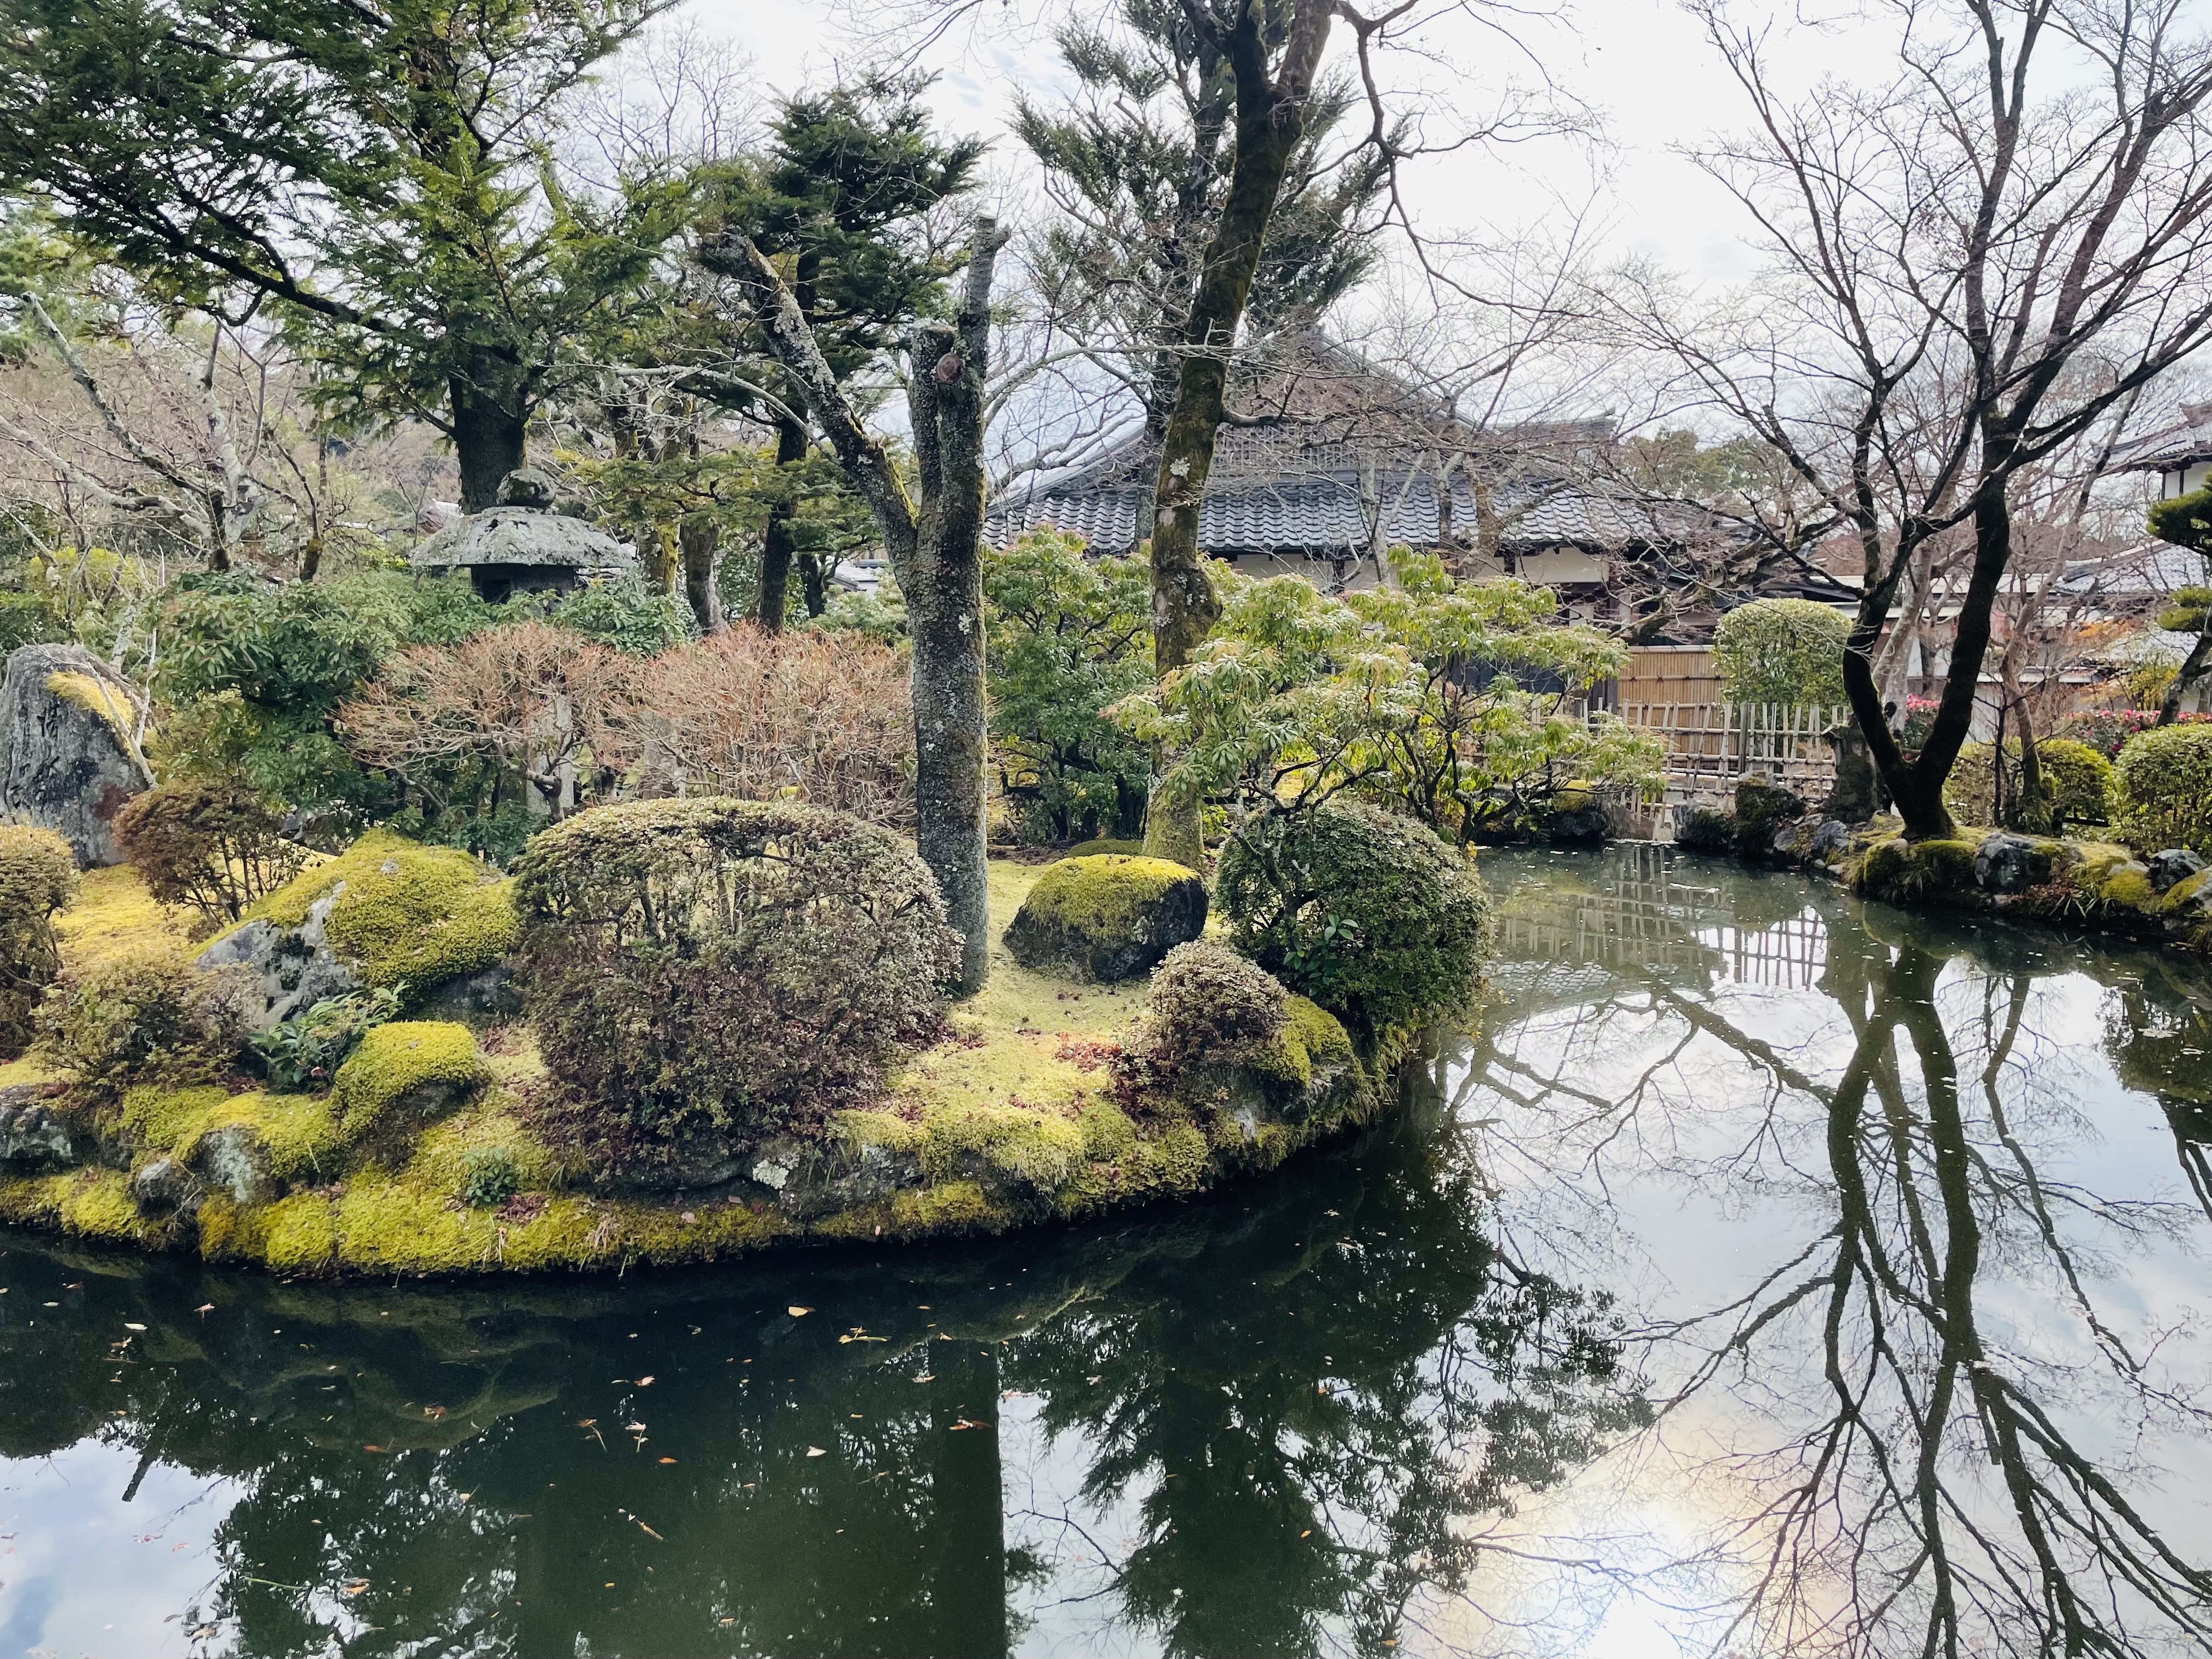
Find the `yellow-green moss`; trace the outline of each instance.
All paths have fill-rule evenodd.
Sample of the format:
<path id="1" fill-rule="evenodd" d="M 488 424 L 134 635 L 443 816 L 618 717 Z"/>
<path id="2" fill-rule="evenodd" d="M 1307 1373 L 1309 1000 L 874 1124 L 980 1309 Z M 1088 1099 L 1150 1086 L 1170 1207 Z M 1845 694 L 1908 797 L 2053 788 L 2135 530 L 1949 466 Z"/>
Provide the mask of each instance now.
<path id="1" fill-rule="evenodd" d="M 569 1173 L 560 1155 L 534 1135 L 507 1103 L 495 1092 L 422 1132 L 406 1166 L 406 1178 L 422 1188 L 449 1197 L 460 1195 L 467 1184 L 471 1155 L 494 1151 L 503 1152 L 510 1160 L 520 1190 L 538 1190 L 555 1187 Z"/>
<path id="2" fill-rule="evenodd" d="M 969 1159 L 979 1156 L 992 1168 L 1036 1188 L 1049 1190 L 1065 1180 L 1084 1152 L 1085 1133 L 1073 1120 L 1014 1106 L 951 1108 L 927 1114 L 923 1123 L 927 1138 L 920 1150 L 923 1172 L 933 1179 L 945 1182 L 963 1173 Z"/>
<path id="3" fill-rule="evenodd" d="M 850 1110 L 836 1114 L 830 1121 L 831 1133 L 856 1149 L 877 1147 L 896 1155 L 918 1156 L 928 1142 L 928 1132 L 923 1126 L 888 1112 Z"/>
<path id="4" fill-rule="evenodd" d="M 1980 842 L 1964 839 L 1936 839 L 1913 842 L 1897 838 L 1876 842 L 1859 863 L 1852 882 L 1858 890 L 1879 898 L 1900 902 L 1928 901 L 1941 902 L 1955 894 L 1977 891 L 1973 863 Z"/>
<path id="5" fill-rule="evenodd" d="M 48 673 L 43 687 L 51 695 L 100 718 L 127 746 L 136 719 L 136 709 L 120 690 L 92 675 L 66 671 Z"/>
<path id="6" fill-rule="evenodd" d="M 371 986 L 421 990 L 450 977 L 482 971 L 514 950 L 520 937 L 510 881 L 491 877 L 473 857 L 459 849 L 424 846 L 378 830 L 364 836 L 343 854 L 313 866 L 249 909 L 243 920 L 266 920 L 283 928 L 301 926 L 315 903 L 344 884 L 326 921 L 326 935 L 334 950 L 356 962 Z"/>
<path id="7" fill-rule="evenodd" d="M 309 1192 L 293 1194 L 264 1208 L 258 1218 L 261 1257 L 270 1268 L 283 1272 L 311 1272 L 329 1265 L 337 1248 L 337 1233 L 333 1203 L 321 1193 Z"/>
<path id="8" fill-rule="evenodd" d="M 1176 886 L 1190 880 L 1194 873 L 1182 865 L 1159 859 L 1113 854 L 1063 859 L 1048 866 L 1030 889 L 1024 906 L 1034 915 L 1091 937 L 1109 938 L 1133 934 L 1145 910 Z"/>
<path id="9" fill-rule="evenodd" d="M 251 1130 L 267 1158 L 270 1175 L 287 1183 L 312 1176 L 328 1177 L 341 1171 L 346 1142 L 329 1097 L 302 1095 L 271 1095 L 256 1091 L 234 1095 L 216 1085 L 180 1088 L 144 1085 L 126 1092 L 120 1115 L 135 1147 L 143 1154 L 164 1154 L 188 1162 L 206 1134 L 222 1128 L 243 1127 Z"/>
<path id="10" fill-rule="evenodd" d="M 1138 1139 L 1135 1125 L 1127 1114 L 1110 1103 L 1101 1100 L 1087 1103 L 1079 1113 L 1077 1122 L 1082 1134 L 1082 1156 L 1091 1162 L 1109 1162 L 1125 1157 L 1133 1151 Z"/>
<path id="11" fill-rule="evenodd" d="M 1014 1218 L 1000 1206 L 994 1205 L 979 1184 L 972 1181 L 955 1181 L 899 1193 L 892 1200 L 890 1208 L 894 1230 L 902 1234 L 923 1235 L 950 1232 L 997 1232 L 1012 1224 Z"/>
<path id="12" fill-rule="evenodd" d="M 131 1195 L 128 1176 L 121 1171 L 108 1170 L 84 1170 L 57 1177 L 55 1212 L 59 1224 L 65 1231 L 94 1237 L 134 1242 L 143 1241 L 149 1231 Z"/>
<path id="13" fill-rule="evenodd" d="M 2160 901 L 2160 908 L 2168 912 L 2177 912 L 2190 907 L 2201 893 L 2212 884 L 2212 867 L 2208 867 L 2181 880 L 2170 888 Z M 5 1069 L 0 1067 L 0 1078 L 5 1078 Z"/>
<path id="14" fill-rule="evenodd" d="M 387 1126 L 385 1121 L 397 1102 L 414 1090 L 428 1085 L 451 1084 L 464 1091 L 474 1090 L 488 1079 L 488 1070 L 469 1028 L 452 1022 L 405 1021 L 372 1028 L 335 1076 L 332 1094 L 349 1142 Z"/>
<path id="15" fill-rule="evenodd" d="M 184 913 L 159 904 L 151 896 L 134 867 L 122 866 L 84 872 L 78 899 L 54 919 L 57 940 L 65 967 L 77 974 L 160 955 L 189 956 L 194 949 L 187 933 Z"/>
<path id="16" fill-rule="evenodd" d="M 1268 1079 L 1302 1091 L 1310 1087 L 1314 1066 L 1340 1063 L 1352 1057 L 1353 1050 L 1348 1033 L 1335 1017 L 1306 998 L 1292 994 L 1286 1000 L 1285 1028 L 1274 1042 L 1245 1062 L 1249 1068 Z"/>

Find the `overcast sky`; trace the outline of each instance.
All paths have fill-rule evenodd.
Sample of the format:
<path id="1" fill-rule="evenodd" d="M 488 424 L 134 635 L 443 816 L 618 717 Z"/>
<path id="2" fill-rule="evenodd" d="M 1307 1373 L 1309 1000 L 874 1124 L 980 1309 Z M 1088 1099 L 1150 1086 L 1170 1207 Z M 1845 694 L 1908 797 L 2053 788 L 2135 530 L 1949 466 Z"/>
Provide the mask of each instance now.
<path id="1" fill-rule="evenodd" d="M 1605 113 L 1612 141 L 1604 158 L 1602 182 L 1619 247 L 1656 257 L 1692 278 L 1724 281 L 1749 269 L 1738 211 L 1719 189 L 1670 148 L 1743 118 L 1745 103 L 1693 21 L 1672 0 L 1583 0 L 1566 22 L 1533 25 L 1525 39 L 1547 69 Z M 990 28 L 966 31 L 944 42 L 927 60 L 943 75 L 936 95 L 946 126 L 989 135 L 1003 134 L 1006 112 L 1018 87 L 1046 95 L 1066 82 L 1048 38 L 1018 23 L 1042 9 L 1014 0 L 989 10 Z M 830 77 L 840 60 L 857 64 L 869 55 L 842 26 L 836 0 L 694 0 L 684 15 L 749 52 L 765 86 L 779 91 Z M 1540 213 L 1547 187 L 1579 200 L 1589 191 L 1590 163 L 1576 147 L 1557 144 L 1498 160 L 1473 156 L 1430 167 L 1417 182 L 1419 214 L 1438 232 Z M 1528 79 L 1530 70 L 1502 43 L 1457 23 L 1431 40 L 1438 59 L 1425 65 L 1401 57 L 1395 71 L 1431 104 L 1460 100 L 1473 107 L 1509 73 Z M 1802 64 L 1848 63 L 1877 44 L 1848 31 L 1800 35 Z M 1000 146 L 1011 167 L 1012 144 Z"/>

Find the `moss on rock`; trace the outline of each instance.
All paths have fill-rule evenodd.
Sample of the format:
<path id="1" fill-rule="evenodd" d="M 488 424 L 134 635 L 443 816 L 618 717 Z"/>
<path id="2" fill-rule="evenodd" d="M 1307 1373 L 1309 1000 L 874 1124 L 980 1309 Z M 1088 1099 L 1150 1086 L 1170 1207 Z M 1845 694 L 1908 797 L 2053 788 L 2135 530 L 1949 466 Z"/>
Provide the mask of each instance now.
<path id="1" fill-rule="evenodd" d="M 372 1028 L 336 1075 L 332 1093 L 347 1140 L 356 1143 L 369 1134 L 428 1123 L 449 1114 L 486 1080 L 489 1074 L 473 1035 L 466 1026 L 449 1022 L 404 1021 Z"/>
<path id="2" fill-rule="evenodd" d="M 1126 979 L 1158 963 L 1175 945 L 1198 937 L 1204 931 L 1208 905 L 1205 882 L 1194 871 L 1169 860 L 1119 854 L 1067 858 L 1045 867 L 1006 932 L 1005 943 L 1018 961 L 1035 969 L 1056 968 L 1088 979 L 1109 982 Z"/>

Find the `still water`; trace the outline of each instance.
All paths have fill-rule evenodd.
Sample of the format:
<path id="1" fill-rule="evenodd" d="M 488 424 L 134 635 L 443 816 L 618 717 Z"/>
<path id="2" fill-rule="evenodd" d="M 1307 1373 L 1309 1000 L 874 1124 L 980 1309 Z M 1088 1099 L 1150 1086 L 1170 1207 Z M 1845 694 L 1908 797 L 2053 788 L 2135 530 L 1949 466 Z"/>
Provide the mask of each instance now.
<path id="1" fill-rule="evenodd" d="M 1864 908 L 1826 887 L 1646 848 L 1488 856 L 1502 956 L 1481 1040 L 1443 1044 L 1390 1128 L 1196 1206 L 957 1251 L 793 1255 L 696 1274 L 458 1286 L 295 1284 L 0 1238 L 0 1659 L 317 1655 L 665 1659 L 705 1656 L 2125 1654 L 2212 1650 L 2212 982 L 2164 955 Z"/>

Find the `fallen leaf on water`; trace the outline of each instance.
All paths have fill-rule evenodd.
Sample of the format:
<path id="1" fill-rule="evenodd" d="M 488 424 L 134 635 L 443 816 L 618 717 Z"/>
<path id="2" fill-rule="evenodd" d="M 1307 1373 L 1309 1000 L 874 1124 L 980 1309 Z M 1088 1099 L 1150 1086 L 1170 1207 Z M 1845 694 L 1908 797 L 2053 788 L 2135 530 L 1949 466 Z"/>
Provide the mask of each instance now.
<path id="1" fill-rule="evenodd" d="M 214 1310 L 216 1304 L 210 1303 L 200 1305 L 193 1310 L 203 1316 L 206 1312 Z"/>
<path id="2" fill-rule="evenodd" d="M 665 1541 L 660 1534 L 648 1525 L 641 1520 L 636 1522 L 647 1534 L 660 1541 Z"/>
<path id="3" fill-rule="evenodd" d="M 988 1428 L 993 1426 L 992 1422 L 963 1419 L 957 1421 L 951 1427 L 952 1431 Z"/>
<path id="4" fill-rule="evenodd" d="M 385 1449 L 380 1445 L 366 1443 L 362 1448 L 364 1451 L 374 1453 L 380 1453 Z"/>
<path id="5" fill-rule="evenodd" d="M 1310 1536 L 1311 1534 L 1311 1529 L 1310 1528 L 1301 1532 L 1299 1535 L 1301 1539 Z"/>
<path id="6" fill-rule="evenodd" d="M 675 1458 L 669 1456 L 663 1456 L 658 1460 L 660 1464 L 666 1465 L 672 1465 L 678 1462 Z"/>
<path id="7" fill-rule="evenodd" d="M 366 1592 L 370 1586 L 368 1580 L 358 1580 L 342 1585 L 342 1593 L 349 1596 L 356 1596 Z"/>
<path id="8" fill-rule="evenodd" d="M 805 1455 L 809 1457 L 816 1457 L 826 1455 L 824 1449 L 809 1445 Z"/>
<path id="9" fill-rule="evenodd" d="M 805 1316 L 814 1310 L 811 1307 L 789 1305 L 786 1310 L 790 1316 L 796 1317 Z"/>
<path id="10" fill-rule="evenodd" d="M 148 1328 L 145 1324 L 134 1322 L 125 1322 L 125 1328 L 134 1332 L 144 1332 Z"/>
<path id="11" fill-rule="evenodd" d="M 641 1387 L 652 1386 L 655 1379 L 653 1376 L 648 1375 L 637 1379 L 635 1386 Z"/>

